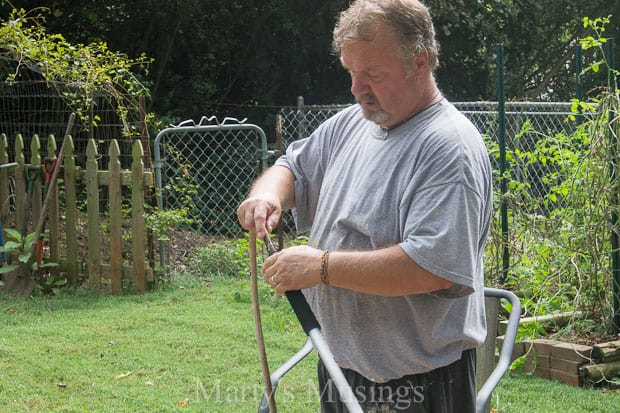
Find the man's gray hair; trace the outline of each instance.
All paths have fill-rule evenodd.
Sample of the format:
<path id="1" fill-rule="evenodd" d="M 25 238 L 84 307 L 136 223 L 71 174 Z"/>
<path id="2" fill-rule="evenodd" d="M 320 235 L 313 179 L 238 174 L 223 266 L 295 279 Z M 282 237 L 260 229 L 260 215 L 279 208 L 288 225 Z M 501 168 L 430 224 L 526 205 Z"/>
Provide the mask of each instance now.
<path id="1" fill-rule="evenodd" d="M 435 38 L 435 31 L 428 7 L 416 0 L 355 0 L 349 8 L 341 13 L 333 32 L 332 49 L 336 55 L 340 55 L 342 47 L 352 41 L 369 41 L 373 39 L 379 29 L 380 25 L 384 24 L 391 28 L 399 40 L 401 52 L 403 59 L 409 59 L 424 50 L 428 53 L 430 70 L 434 71 L 438 65 L 439 46 Z"/>

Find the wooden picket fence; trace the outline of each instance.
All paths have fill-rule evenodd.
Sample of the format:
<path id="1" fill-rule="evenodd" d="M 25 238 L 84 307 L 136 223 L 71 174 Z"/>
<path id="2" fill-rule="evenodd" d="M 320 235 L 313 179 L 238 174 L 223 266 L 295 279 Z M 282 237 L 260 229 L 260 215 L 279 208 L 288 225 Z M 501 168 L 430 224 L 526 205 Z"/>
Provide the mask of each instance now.
<path id="1" fill-rule="evenodd" d="M 73 141 L 69 135 L 64 146 L 63 165 L 54 166 L 61 169 L 47 214 L 43 262 L 58 264 L 45 268 L 45 274 L 39 269 L 35 278 L 38 283 L 62 281 L 71 287 L 87 285 L 91 290 L 120 294 L 124 291 L 144 292 L 153 280 L 153 247 L 145 225 L 145 203 L 153 186 L 153 173 L 145 171 L 143 160 L 144 152 L 140 140 L 132 144 L 132 162 L 130 170 L 121 168 L 119 143 L 113 139 L 109 145 L 107 170 L 100 170 L 97 145 L 93 139 L 86 146 L 85 168 L 77 167 Z M 3 133 L 0 137 L 0 166 L 8 165 L 0 170 L 0 221 L 3 226 L 3 241 L 7 241 L 5 228 L 13 228 L 23 234 L 32 233 L 40 217 L 47 186 L 45 177 L 50 175 L 51 161 L 57 157 L 56 138 L 49 136 L 43 156 L 39 137 L 35 134 L 30 141 L 30 159 L 26 162 L 24 140 L 19 134 L 14 141 L 14 162 L 9 164 L 8 137 Z M 128 205 L 130 210 L 130 218 L 123 217 Z M 9 256 L 6 262 L 16 262 L 16 257 Z M 107 191 L 107 197 L 99 196 Z"/>

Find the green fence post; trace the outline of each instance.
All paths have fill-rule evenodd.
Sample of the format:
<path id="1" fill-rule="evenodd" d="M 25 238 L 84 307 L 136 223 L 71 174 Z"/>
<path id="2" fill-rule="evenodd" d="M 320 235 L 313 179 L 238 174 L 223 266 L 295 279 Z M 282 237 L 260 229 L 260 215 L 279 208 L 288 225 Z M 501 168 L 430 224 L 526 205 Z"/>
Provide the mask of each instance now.
<path id="1" fill-rule="evenodd" d="M 575 57 L 576 63 L 575 70 L 576 68 L 576 98 L 580 101 L 584 101 L 584 90 L 582 81 L 583 63 L 583 48 L 581 44 L 576 44 L 576 53 Z M 579 106 L 579 112 L 577 115 L 576 119 L 577 124 L 583 123 L 583 117 L 581 108 Z"/>
<path id="2" fill-rule="evenodd" d="M 584 99 L 583 85 L 582 81 L 581 76 L 583 69 L 583 48 L 581 44 L 577 44 L 576 47 L 576 58 L 575 56 L 576 64 L 576 73 L 575 71 L 576 77 L 576 98 L 580 100 L 580 101 Z"/>
<path id="3" fill-rule="evenodd" d="M 501 203 L 500 207 L 502 238 L 502 273 L 500 279 L 500 285 L 505 284 L 510 264 L 510 254 L 508 244 L 508 207 L 504 197 L 507 192 L 507 183 L 505 175 L 507 169 L 506 150 L 505 113 L 504 78 L 503 53 L 504 46 L 500 43 L 496 48 L 498 111 L 498 137 L 500 153 L 500 181 Z"/>
<path id="4" fill-rule="evenodd" d="M 616 84 L 615 67 L 615 38 L 608 38 L 607 44 L 606 57 L 608 65 L 608 86 L 612 93 L 615 93 Z"/>
<path id="5" fill-rule="evenodd" d="M 611 254 L 612 276 L 612 286 L 613 316 L 611 326 L 611 332 L 614 334 L 620 333 L 620 241 L 618 231 L 618 214 L 617 212 L 620 202 L 618 194 L 614 192 L 612 196 L 611 231 L 611 240 L 612 250 Z M 606 54 L 608 73 L 608 86 L 610 93 L 616 94 L 615 58 L 614 53 L 615 42 L 613 38 L 609 38 L 607 43 Z M 612 188 L 616 186 L 618 162 L 617 159 L 617 138 L 614 133 L 610 130 L 611 148 L 611 174 L 610 179 Z M 610 128 L 614 128 L 617 121 L 611 121 Z"/>

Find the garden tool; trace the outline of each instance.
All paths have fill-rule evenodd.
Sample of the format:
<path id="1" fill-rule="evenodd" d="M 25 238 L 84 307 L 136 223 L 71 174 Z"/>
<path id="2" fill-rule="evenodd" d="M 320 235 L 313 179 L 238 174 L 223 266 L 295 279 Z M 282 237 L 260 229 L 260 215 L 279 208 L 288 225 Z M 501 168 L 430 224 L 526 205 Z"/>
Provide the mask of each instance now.
<path id="1" fill-rule="evenodd" d="M 49 157 L 45 159 L 43 167 L 45 172 L 45 181 L 46 193 L 49 188 L 52 176 L 56 167 L 58 158 L 56 157 Z M 48 218 L 46 213 L 43 217 L 43 225 L 40 233 L 37 239 L 36 254 L 36 261 L 39 269 L 42 263 L 42 257 L 43 243 L 45 231 L 45 228 Z"/>
<path id="2" fill-rule="evenodd" d="M 340 368 L 335 361 L 334 357 L 322 333 L 318 322 L 304 296 L 300 290 L 285 292 L 287 298 L 303 329 L 325 366 L 349 412 L 354 413 L 363 413 L 359 403 Z M 272 380 L 269 370 L 264 343 L 258 298 L 256 252 L 256 239 L 254 234 L 250 233 L 249 248 L 253 310 L 255 322 L 259 352 L 265 385 L 265 393 L 259 409 L 259 413 L 276 413 L 276 405 L 274 395 L 278 380 Z M 278 252 L 267 234 L 264 241 L 270 255 Z"/>
<path id="3" fill-rule="evenodd" d="M 57 158 L 53 158 L 51 167 L 46 167 L 47 176 L 46 174 L 46 184 L 47 188 L 35 231 L 34 239 L 38 241 L 43 231 L 44 225 L 51 200 L 54 193 L 60 168 L 55 167 L 59 163 L 61 166 L 64 158 L 65 146 L 74 124 L 76 115 L 75 113 L 71 113 L 60 150 L 59 150 Z M 30 258 L 28 262 L 30 267 L 36 257 L 36 245 L 35 250 L 31 252 Z"/>
<path id="4" fill-rule="evenodd" d="M 17 297 L 25 298 L 30 294 L 35 285 L 35 281 L 32 277 L 28 268 L 21 266 L 16 270 L 5 274 L 3 289 L 8 292 Z M 29 166 L 25 168 L 26 180 L 26 192 L 25 207 L 22 225 L 20 229 L 20 233 L 23 240 L 28 234 L 28 226 L 31 216 L 34 189 L 34 185 L 40 174 L 40 166 Z"/>
<path id="5" fill-rule="evenodd" d="M 3 230 L 2 221 L 2 217 L 0 217 L 0 247 L 4 247 Z M 1 256 L 2 263 L 6 263 L 7 261 L 6 252 L 2 251 Z"/>
<path id="6" fill-rule="evenodd" d="M 0 209 L 0 247 L 4 246 L 3 230 L 2 221 L 4 217 L 5 211 L 6 202 L 8 202 L 8 199 L 5 203 L 4 201 L 1 211 Z M 9 163 L 1 165 L 0 164 L 0 169 L 3 169 L 16 166 L 19 165 L 15 162 L 11 163 Z M 6 252 L 2 252 L 1 255 L 1 259 L 3 263 L 7 263 L 7 259 Z"/>
<path id="7" fill-rule="evenodd" d="M 29 224 L 31 216 L 33 199 L 34 189 L 34 185 L 40 175 L 40 171 L 41 171 L 39 166 L 28 166 L 26 170 L 26 190 L 25 211 L 22 224 L 21 230 L 20 232 L 23 238 L 27 235 L 28 229 Z"/>
<path id="8" fill-rule="evenodd" d="M 20 298 L 25 298 L 29 296 L 34 288 L 35 282 L 32 276 L 32 266 L 36 257 L 36 250 L 37 242 L 34 242 L 31 248 L 30 256 L 26 264 L 20 267 L 17 271 L 7 274 L 5 280 L 4 289 L 13 295 Z M 45 196 L 35 229 L 33 240 L 38 240 L 43 228 L 44 223 L 55 186 L 60 168 L 54 168 L 49 179 L 50 181 L 46 191 Z M 62 144 L 57 157 L 57 164 L 62 164 L 64 156 L 65 145 L 75 122 L 76 113 L 71 113 L 67 125 Z M 28 208 L 28 202 L 25 207 Z"/>

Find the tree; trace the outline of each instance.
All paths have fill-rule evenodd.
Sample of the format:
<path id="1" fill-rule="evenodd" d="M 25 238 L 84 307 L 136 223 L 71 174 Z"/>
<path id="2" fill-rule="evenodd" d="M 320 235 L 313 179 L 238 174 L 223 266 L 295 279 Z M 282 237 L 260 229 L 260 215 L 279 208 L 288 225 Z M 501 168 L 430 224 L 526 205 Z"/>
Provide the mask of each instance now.
<path id="1" fill-rule="evenodd" d="M 284 105 L 295 105 L 297 96 L 303 95 L 309 104 L 351 103 L 348 76 L 330 50 L 332 28 L 339 12 L 348 6 L 349 0 L 308 1 L 304 0 L 110 0 L 103 2 L 92 0 L 22 0 L 13 4 L 27 9 L 42 6 L 50 8 L 47 25 L 49 33 L 61 33 L 72 42 L 106 41 L 110 48 L 135 57 L 143 53 L 155 60 L 145 81 L 151 88 L 150 110 L 179 120 L 207 115 L 247 117 L 271 131 L 273 114 Z M 495 44 L 504 43 L 506 52 L 506 95 L 508 99 L 533 100 L 567 100 L 574 96 L 575 82 L 574 46 L 582 33 L 581 18 L 612 15 L 620 19 L 620 5 L 617 1 L 569 0 L 428 0 L 442 50 L 437 77 L 441 88 L 451 100 L 494 100 L 496 95 Z M 608 36 L 620 38 L 620 30 L 617 24 Z"/>
<path id="2" fill-rule="evenodd" d="M 454 100 L 483 99 L 494 99 L 496 95 L 494 49 L 496 44 L 503 43 L 506 51 L 505 67 L 506 71 L 506 95 L 508 99 L 529 100 L 567 100 L 574 96 L 576 78 L 575 73 L 575 50 L 578 40 L 584 33 L 582 22 L 583 16 L 602 17 L 612 14 L 620 18 L 620 3 L 613 1 L 551 0 L 543 2 L 535 0 L 456 0 L 428 0 L 434 18 L 438 34 L 443 50 L 443 64 L 437 75 L 440 83 L 448 95 Z M 620 28 L 615 26 L 616 38 L 620 33 Z M 620 50 L 618 43 L 615 50 Z"/>

